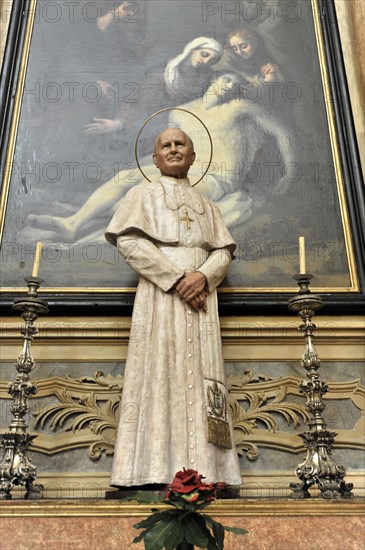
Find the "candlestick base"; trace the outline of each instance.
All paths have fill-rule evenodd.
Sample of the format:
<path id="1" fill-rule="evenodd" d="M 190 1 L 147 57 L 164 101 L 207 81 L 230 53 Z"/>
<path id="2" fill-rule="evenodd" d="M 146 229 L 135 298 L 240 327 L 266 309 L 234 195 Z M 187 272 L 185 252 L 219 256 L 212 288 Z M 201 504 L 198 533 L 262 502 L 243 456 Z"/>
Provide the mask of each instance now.
<path id="1" fill-rule="evenodd" d="M 307 454 L 306 459 L 302 463 L 298 465 L 295 472 L 301 483 L 289 483 L 292 490 L 291 498 L 298 499 L 303 499 L 310 498 L 309 488 L 316 483 L 320 491 L 320 496 L 325 499 L 351 498 L 354 496 L 351 491 L 354 485 L 345 483 L 344 478 L 346 474 L 346 470 L 342 465 L 338 464 L 332 454 L 332 446 L 336 433 L 325 430 L 321 430 L 317 432 L 309 431 L 299 434 L 303 441 L 307 449 Z"/>
<path id="2" fill-rule="evenodd" d="M 30 500 L 39 499 L 43 497 L 43 485 L 39 484 L 34 484 L 37 474 L 37 469 L 31 462 L 27 454 L 28 448 L 36 436 L 25 433 L 9 433 L 0 434 L 0 447 L 3 451 L 0 461 L 0 500 L 8 500 L 12 498 L 11 492 L 14 487 L 20 485 L 26 487 L 25 499 Z"/>

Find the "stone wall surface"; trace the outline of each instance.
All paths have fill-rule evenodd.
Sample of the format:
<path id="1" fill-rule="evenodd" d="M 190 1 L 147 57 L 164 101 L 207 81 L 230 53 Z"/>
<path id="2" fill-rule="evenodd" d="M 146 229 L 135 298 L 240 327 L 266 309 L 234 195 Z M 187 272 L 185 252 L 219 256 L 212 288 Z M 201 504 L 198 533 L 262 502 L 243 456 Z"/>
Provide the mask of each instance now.
<path id="1" fill-rule="evenodd" d="M 222 523 L 231 526 L 242 527 L 250 531 L 244 536 L 238 536 L 227 532 L 225 539 L 225 550 L 317 550 L 364 550 L 364 522 L 362 517 L 253 517 L 246 518 L 226 517 L 217 519 Z M 137 532 L 132 526 L 137 522 L 136 518 L 102 518 L 96 517 L 82 518 L 24 518 L 20 521 L 16 518 L 1 521 L 1 550 L 28 550 L 36 548 L 38 550 L 93 550 L 143 550 L 143 544 L 130 544 Z"/>

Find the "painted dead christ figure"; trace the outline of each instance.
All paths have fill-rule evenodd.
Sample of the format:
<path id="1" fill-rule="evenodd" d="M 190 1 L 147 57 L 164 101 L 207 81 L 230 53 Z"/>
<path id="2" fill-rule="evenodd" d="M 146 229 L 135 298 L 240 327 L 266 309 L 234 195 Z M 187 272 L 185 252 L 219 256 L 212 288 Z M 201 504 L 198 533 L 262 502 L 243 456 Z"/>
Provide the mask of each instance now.
<path id="1" fill-rule="evenodd" d="M 144 181 L 130 190 L 122 200 L 106 232 L 106 239 L 117 248 L 126 261 L 140 276 L 131 323 L 138 328 L 138 337 L 129 343 L 111 481 L 112 486 L 124 487 L 170 483 L 176 472 L 184 467 L 196 469 L 204 475 L 208 482 L 224 482 L 230 485 L 241 485 L 241 478 L 228 407 L 219 326 L 216 288 L 227 273 L 236 246 L 224 223 L 218 207 L 191 185 L 187 174 L 196 157 L 192 141 L 181 129 L 168 128 L 159 135 L 155 143 L 153 159 L 162 176 L 153 182 Z M 207 331 L 207 327 L 215 327 L 214 331 Z"/>

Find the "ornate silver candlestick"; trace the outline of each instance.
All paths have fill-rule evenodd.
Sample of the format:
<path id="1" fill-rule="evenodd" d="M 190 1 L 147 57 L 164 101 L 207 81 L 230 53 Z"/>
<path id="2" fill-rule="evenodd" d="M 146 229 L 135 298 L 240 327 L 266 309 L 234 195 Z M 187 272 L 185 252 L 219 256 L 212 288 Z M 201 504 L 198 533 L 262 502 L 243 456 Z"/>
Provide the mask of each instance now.
<path id="1" fill-rule="evenodd" d="M 353 497 L 352 489 L 354 484 L 346 484 L 344 480 L 346 473 L 345 467 L 337 463 L 332 454 L 332 447 L 337 433 L 328 431 L 322 415 L 325 408 L 325 404 L 322 398 L 328 391 L 328 387 L 326 383 L 320 380 L 319 375 L 320 360 L 313 344 L 313 336 L 316 326 L 312 321 L 315 312 L 324 306 L 320 296 L 312 294 L 309 289 L 310 280 L 314 277 L 309 274 L 301 274 L 293 277 L 298 281 L 299 294 L 289 300 L 289 309 L 298 313 L 304 322 L 298 327 L 305 337 L 305 349 L 302 357 L 301 364 L 306 370 L 307 380 L 302 380 L 299 384 L 299 391 L 307 396 L 306 408 L 312 414 L 308 424 L 309 430 L 298 435 L 302 438 L 307 451 L 307 455 L 304 461 L 297 466 L 296 473 L 301 483 L 291 483 L 290 487 L 292 490 L 291 497 L 297 499 L 310 498 L 309 488 L 316 483 L 320 490 L 320 496 L 327 499 L 338 498 L 349 498 Z"/>
<path id="2" fill-rule="evenodd" d="M 15 381 L 10 383 L 8 387 L 8 392 L 13 398 L 11 411 L 13 416 L 8 432 L 0 434 L 0 495 L 0 499 L 12 499 L 11 492 L 14 486 L 25 485 L 26 489 L 25 499 L 35 499 L 42 498 L 43 485 L 34 484 L 37 474 L 37 470 L 28 457 L 28 448 L 36 435 L 27 434 L 28 425 L 25 416 L 29 411 L 28 398 L 37 393 L 37 386 L 30 381 L 30 373 L 36 366 L 31 354 L 31 342 L 39 330 L 33 325 L 40 313 L 48 313 L 47 302 L 39 299 L 37 291 L 43 280 L 34 276 L 25 278 L 29 290 L 25 297 L 14 301 L 13 310 L 21 312 L 24 323 L 20 331 L 23 338 L 23 346 L 15 365 L 18 375 Z"/>

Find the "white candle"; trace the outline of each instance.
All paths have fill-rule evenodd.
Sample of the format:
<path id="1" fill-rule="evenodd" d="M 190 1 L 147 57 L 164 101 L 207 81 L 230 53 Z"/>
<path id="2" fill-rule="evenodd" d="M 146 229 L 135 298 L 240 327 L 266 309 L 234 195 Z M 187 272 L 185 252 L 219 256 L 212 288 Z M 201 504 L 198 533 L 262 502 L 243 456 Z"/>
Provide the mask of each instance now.
<path id="1" fill-rule="evenodd" d="M 37 242 L 36 247 L 34 260 L 32 273 L 32 277 L 38 277 L 38 274 L 40 265 L 42 250 L 43 245 L 41 242 Z"/>
<path id="2" fill-rule="evenodd" d="M 306 274 L 306 259 L 305 244 L 305 240 L 304 236 L 300 236 L 299 239 L 299 266 L 300 274 Z"/>

